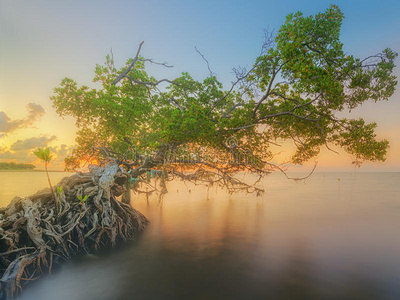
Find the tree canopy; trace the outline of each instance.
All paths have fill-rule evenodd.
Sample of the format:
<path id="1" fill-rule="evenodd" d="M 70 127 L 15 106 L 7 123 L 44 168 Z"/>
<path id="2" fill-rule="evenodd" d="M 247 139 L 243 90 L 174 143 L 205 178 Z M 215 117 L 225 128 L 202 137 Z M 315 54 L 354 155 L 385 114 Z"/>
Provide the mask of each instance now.
<path id="1" fill-rule="evenodd" d="M 119 69 L 115 67 L 112 55 L 107 55 L 105 65 L 96 65 L 94 81 L 102 84 L 100 90 L 79 85 L 73 80 L 68 78 L 63 79 L 60 86 L 54 89 L 53 104 L 60 116 L 73 116 L 79 129 L 76 140 L 78 145 L 71 156 L 65 159 L 67 168 L 78 168 L 84 161 L 101 161 L 105 159 L 115 159 L 129 170 L 133 179 L 143 181 L 143 176 L 153 177 L 161 172 L 162 176 L 177 176 L 184 179 L 224 185 L 231 191 L 242 189 L 249 191 L 260 191 L 253 185 L 249 185 L 237 179 L 234 174 L 240 171 L 254 172 L 261 176 L 280 167 L 271 163 L 274 154 L 270 149 L 271 145 L 289 139 L 297 146 L 291 162 L 300 164 L 318 155 L 321 147 L 339 146 L 352 155 L 356 164 L 365 161 L 384 161 L 389 144 L 387 140 L 378 140 L 375 133 L 376 123 L 367 124 L 363 119 L 337 118 L 337 112 L 350 111 L 368 100 L 380 101 L 387 100 L 393 93 L 397 84 L 396 77 L 392 74 L 397 53 L 389 48 L 365 58 L 358 58 L 344 51 L 340 38 L 340 29 L 344 17 L 338 6 L 332 5 L 324 12 L 308 16 L 300 12 L 289 14 L 277 34 L 267 34 L 261 53 L 250 69 L 235 69 L 236 78 L 229 89 L 225 89 L 210 69 L 210 76 L 201 81 L 196 80 L 186 73 L 173 80 L 157 79 L 146 72 L 145 65 L 155 62 L 140 55 L 143 43 L 139 47 L 136 56 Z"/>

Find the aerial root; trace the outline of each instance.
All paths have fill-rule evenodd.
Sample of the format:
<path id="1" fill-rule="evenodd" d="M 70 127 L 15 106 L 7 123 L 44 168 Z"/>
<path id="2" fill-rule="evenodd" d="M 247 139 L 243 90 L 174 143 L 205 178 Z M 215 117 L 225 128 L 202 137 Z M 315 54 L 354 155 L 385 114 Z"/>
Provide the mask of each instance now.
<path id="1" fill-rule="evenodd" d="M 116 198 L 120 195 L 113 194 L 110 190 L 123 190 L 123 185 L 126 177 L 124 173 L 111 164 L 90 173 L 79 173 L 62 180 L 57 186 L 62 186 L 61 204 L 59 212 L 49 189 L 42 190 L 32 196 L 23 199 L 16 197 L 12 200 L 8 207 L 0 209 L 0 299 L 11 299 L 20 293 L 25 284 L 51 272 L 55 265 L 81 254 L 97 252 L 105 248 L 112 247 L 124 241 L 131 240 L 147 226 L 148 220 L 139 212 L 126 203 L 119 202 Z M 78 199 L 79 195 L 83 196 L 88 195 L 87 200 L 82 204 Z M 113 172 L 109 170 L 118 170 Z"/>

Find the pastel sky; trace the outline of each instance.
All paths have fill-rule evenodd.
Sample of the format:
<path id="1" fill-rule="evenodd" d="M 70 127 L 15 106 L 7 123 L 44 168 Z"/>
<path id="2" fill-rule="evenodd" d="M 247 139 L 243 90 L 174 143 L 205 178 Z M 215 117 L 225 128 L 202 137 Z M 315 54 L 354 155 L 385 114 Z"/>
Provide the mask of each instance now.
<path id="1" fill-rule="evenodd" d="M 127 58 L 134 56 L 140 42 L 145 41 L 142 51 L 143 56 L 171 64 L 173 70 L 150 65 L 149 73 L 157 78 L 176 78 L 181 72 L 186 71 L 199 80 L 208 75 L 207 66 L 195 50 L 195 46 L 206 56 L 219 79 L 227 88 L 234 78 L 232 68 L 240 66 L 251 66 L 260 51 L 265 28 L 278 30 L 288 13 L 301 11 L 307 15 L 324 11 L 331 2 L 323 0 L 307 1 L 284 0 L 280 1 L 224 1 L 210 0 L 196 1 L 186 0 L 164 1 L 158 0 L 136 1 L 120 1 L 98 0 L 92 1 L 0 0 L 0 161 L 31 162 L 42 168 L 31 152 L 38 147 L 50 147 L 57 157 L 51 166 L 56 169 L 63 169 L 63 158 L 73 148 L 76 130 L 73 119 L 67 118 L 63 119 L 56 114 L 49 98 L 54 87 L 58 86 L 62 78 L 69 77 L 82 84 L 91 86 L 95 64 L 104 62 L 106 54 L 112 49 L 117 66 L 122 66 Z M 362 57 L 377 53 L 388 47 L 400 52 L 400 0 L 335 1 L 345 15 L 341 37 L 346 52 Z M 365 104 L 354 112 L 354 117 L 363 117 L 369 122 L 378 122 L 378 136 L 389 140 L 392 145 L 385 163 L 366 163 L 360 171 L 400 171 L 400 87 L 389 101 Z M 318 159 L 318 171 L 350 171 L 354 168 L 351 164 L 352 158 L 345 153 L 337 154 L 323 150 Z M 282 154 L 282 159 L 289 158 L 290 154 L 288 149 Z M 400 68 L 396 66 L 395 75 L 400 76 Z M 313 161 L 304 168 L 310 168 Z"/>

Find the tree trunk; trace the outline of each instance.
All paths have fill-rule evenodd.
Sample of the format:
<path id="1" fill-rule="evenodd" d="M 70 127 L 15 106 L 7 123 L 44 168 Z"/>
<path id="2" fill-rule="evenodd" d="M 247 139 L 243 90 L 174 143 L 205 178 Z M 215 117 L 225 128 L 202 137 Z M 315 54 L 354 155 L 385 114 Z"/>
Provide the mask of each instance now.
<path id="1" fill-rule="evenodd" d="M 131 198 L 131 194 L 130 183 L 127 181 L 125 184 L 125 191 L 122 197 L 122 202 L 128 204 L 130 204 Z"/>

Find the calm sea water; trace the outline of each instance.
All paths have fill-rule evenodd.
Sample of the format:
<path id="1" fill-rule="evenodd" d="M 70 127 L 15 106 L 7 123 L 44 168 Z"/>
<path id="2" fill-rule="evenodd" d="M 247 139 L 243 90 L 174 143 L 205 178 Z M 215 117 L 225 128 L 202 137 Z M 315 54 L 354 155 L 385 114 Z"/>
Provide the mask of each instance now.
<path id="1" fill-rule="evenodd" d="M 49 187 L 47 176 L 45 172 L 38 172 L 0 171 L 0 207 L 8 206 L 8 204 L 15 196 L 24 197 L 32 195 L 41 189 Z M 52 184 L 55 185 L 63 178 L 71 175 L 74 173 L 64 172 L 49 172 L 50 179 Z"/>
<path id="2" fill-rule="evenodd" d="M 25 290 L 21 299 L 400 299 L 400 173 L 356 173 L 315 173 L 305 183 L 286 180 L 279 174 L 270 175 L 263 182 L 266 193 L 261 197 L 242 194 L 228 195 L 224 191 L 174 183 L 169 186 L 170 191 L 160 203 L 156 197 L 148 199 L 136 196 L 131 203 L 151 220 L 151 224 L 136 243 L 107 255 L 89 258 L 67 264 L 57 273 L 38 281 Z M 0 179 L 2 183 L 1 199 L 11 199 L 14 194 L 25 194 L 25 187 L 21 182 L 34 182 L 41 173 L 13 173 L 13 180 L 9 181 L 6 173 L 0 173 Z"/>

